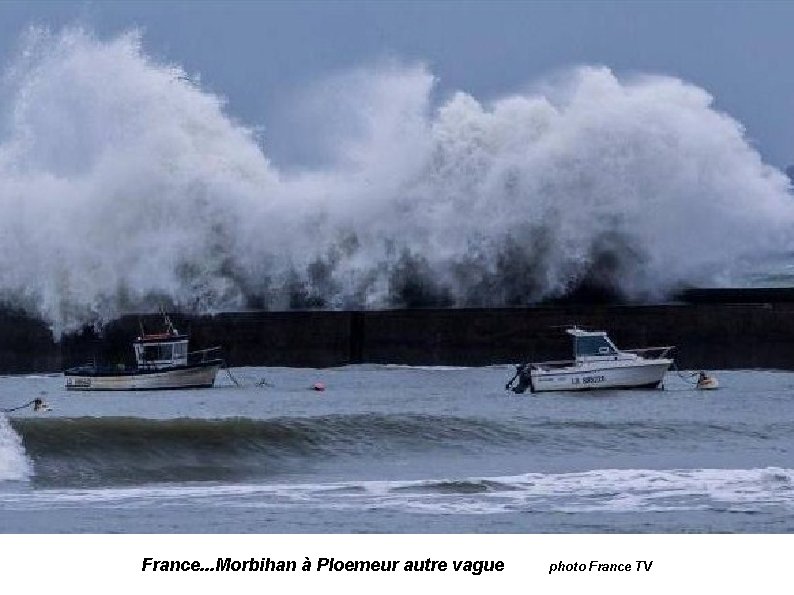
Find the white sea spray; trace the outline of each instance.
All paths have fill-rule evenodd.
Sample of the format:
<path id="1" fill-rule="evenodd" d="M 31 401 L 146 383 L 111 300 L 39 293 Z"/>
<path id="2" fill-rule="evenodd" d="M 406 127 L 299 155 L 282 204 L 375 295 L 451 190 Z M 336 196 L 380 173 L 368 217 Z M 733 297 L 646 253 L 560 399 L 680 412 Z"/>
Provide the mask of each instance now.
<path id="1" fill-rule="evenodd" d="M 136 32 L 104 40 L 78 28 L 53 34 L 34 29 L 5 75 L 0 100 L 0 299 L 45 318 L 57 333 L 128 312 L 166 305 L 200 313 L 244 307 L 380 307 L 410 305 L 516 305 L 561 295 L 583 286 L 604 288 L 635 300 L 657 299 L 685 285 L 725 284 L 744 259 L 789 249 L 794 212 L 786 176 L 764 163 L 737 121 L 716 109 L 707 91 L 669 76 L 618 77 L 606 67 L 581 67 L 519 93 L 484 102 L 463 91 L 438 99 L 434 76 L 422 65 L 377 65 L 333 77 L 309 90 L 310 101 L 299 103 L 326 153 L 325 165 L 281 170 L 272 164 L 253 130 L 227 116 L 223 99 L 201 88 L 177 66 L 148 57 Z"/>

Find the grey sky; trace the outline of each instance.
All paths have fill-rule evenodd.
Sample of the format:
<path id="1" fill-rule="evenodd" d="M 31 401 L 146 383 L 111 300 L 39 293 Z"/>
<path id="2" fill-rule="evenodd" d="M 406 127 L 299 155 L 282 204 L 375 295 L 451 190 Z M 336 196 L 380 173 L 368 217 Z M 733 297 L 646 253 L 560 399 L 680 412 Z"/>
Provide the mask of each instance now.
<path id="1" fill-rule="evenodd" d="M 440 81 L 440 92 L 462 89 L 482 99 L 508 93 L 537 78 L 576 64 L 605 64 L 620 74 L 647 72 L 675 75 L 702 86 L 715 96 L 717 105 L 741 121 L 765 160 L 780 167 L 794 162 L 794 34 L 794 3 L 780 2 L 765 3 L 587 2 L 580 3 L 478 2 L 238 2 L 107 2 L 0 2 L 0 60 L 7 65 L 22 31 L 32 23 L 56 28 L 80 22 L 104 37 L 135 27 L 143 28 L 146 52 L 162 60 L 179 63 L 190 73 L 200 72 L 204 86 L 229 98 L 229 112 L 248 125 L 263 126 L 268 154 L 279 164 L 297 163 L 307 156 L 306 139 L 294 139 L 284 115 L 295 93 L 319 77 L 386 57 L 425 62 Z"/>

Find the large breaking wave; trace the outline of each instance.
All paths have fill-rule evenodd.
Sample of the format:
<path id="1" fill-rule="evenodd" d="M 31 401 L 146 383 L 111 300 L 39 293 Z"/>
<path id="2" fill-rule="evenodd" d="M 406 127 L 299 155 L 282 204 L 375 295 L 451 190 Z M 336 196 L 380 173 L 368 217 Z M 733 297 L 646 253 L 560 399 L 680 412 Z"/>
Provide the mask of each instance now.
<path id="1" fill-rule="evenodd" d="M 25 479 L 31 475 L 38 486 L 135 484 L 182 481 L 240 481 L 269 479 L 305 471 L 341 460 L 376 460 L 380 469 L 389 461 L 403 461 L 410 456 L 428 457 L 439 456 L 444 460 L 487 454 L 495 457 L 507 453 L 521 453 L 522 460 L 531 466 L 533 458 L 547 462 L 561 455 L 576 453 L 600 453 L 601 457 L 617 449 L 633 453 L 658 452 L 672 445 L 690 453 L 704 440 L 742 442 L 751 450 L 754 440 L 782 440 L 792 435 L 792 423 L 784 422 L 755 426 L 748 424 L 724 425 L 694 421 L 631 421 L 605 422 L 572 420 L 498 421 L 479 417 L 442 415 L 358 413 L 303 417 L 157 420 L 127 417 L 14 418 L 13 429 L 0 417 L 0 479 Z"/>
<path id="2" fill-rule="evenodd" d="M 741 260 L 789 247 L 793 211 L 787 179 L 779 170 L 764 164 L 737 121 L 715 109 L 708 92 L 674 78 L 657 76 L 621 78 L 605 67 L 582 67 L 525 91 L 485 102 L 462 91 L 440 99 L 433 76 L 424 66 L 382 65 L 337 76 L 310 89 L 301 130 L 312 130 L 325 153 L 322 166 L 282 170 L 271 164 L 256 132 L 226 115 L 223 100 L 190 80 L 178 66 L 158 62 L 145 53 L 135 32 L 104 41 L 78 28 L 54 34 L 33 30 L 6 74 L 0 96 L 0 299 L 46 318 L 57 331 L 159 305 L 204 312 L 235 308 L 376 307 L 430 305 L 517 305 L 566 294 L 584 286 L 608 290 L 629 299 L 654 299 L 687 284 L 726 283 Z"/>

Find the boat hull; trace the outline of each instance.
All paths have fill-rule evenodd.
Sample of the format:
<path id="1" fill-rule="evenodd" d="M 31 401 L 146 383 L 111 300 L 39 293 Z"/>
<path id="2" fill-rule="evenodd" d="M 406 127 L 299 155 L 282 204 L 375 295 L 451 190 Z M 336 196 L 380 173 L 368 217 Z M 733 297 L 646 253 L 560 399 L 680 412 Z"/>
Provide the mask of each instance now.
<path id="1" fill-rule="evenodd" d="M 654 388 L 661 385 L 665 373 L 671 365 L 672 360 L 655 360 L 653 361 L 615 367 L 604 367 L 586 366 L 567 368 L 555 370 L 545 370 L 535 369 L 531 370 L 531 390 L 535 392 L 564 391 L 603 390 L 649 388 Z"/>
<path id="2" fill-rule="evenodd" d="M 207 365 L 193 366 L 157 371 L 149 371 L 137 373 L 122 372 L 116 373 L 85 372 L 77 371 L 65 373 L 67 390 L 82 391 L 119 391 L 183 389 L 206 388 L 212 387 L 221 363 Z"/>

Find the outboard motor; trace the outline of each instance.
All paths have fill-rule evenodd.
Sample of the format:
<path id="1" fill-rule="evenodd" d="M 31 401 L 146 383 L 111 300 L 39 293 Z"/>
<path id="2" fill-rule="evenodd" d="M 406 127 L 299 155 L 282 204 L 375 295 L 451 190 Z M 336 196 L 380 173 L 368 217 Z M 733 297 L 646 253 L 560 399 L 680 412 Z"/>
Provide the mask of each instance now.
<path id="1" fill-rule="evenodd" d="M 526 364 L 518 364 L 516 367 L 516 373 L 508 382 L 505 386 L 505 390 L 511 390 L 516 394 L 524 394 L 527 388 L 529 388 L 531 393 L 533 390 L 530 371 L 530 367 Z"/>

